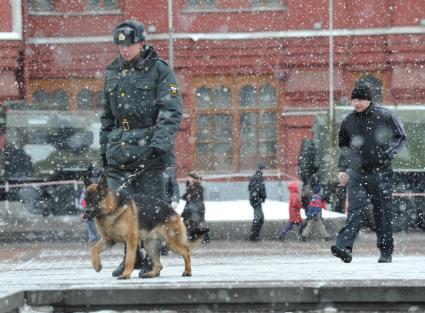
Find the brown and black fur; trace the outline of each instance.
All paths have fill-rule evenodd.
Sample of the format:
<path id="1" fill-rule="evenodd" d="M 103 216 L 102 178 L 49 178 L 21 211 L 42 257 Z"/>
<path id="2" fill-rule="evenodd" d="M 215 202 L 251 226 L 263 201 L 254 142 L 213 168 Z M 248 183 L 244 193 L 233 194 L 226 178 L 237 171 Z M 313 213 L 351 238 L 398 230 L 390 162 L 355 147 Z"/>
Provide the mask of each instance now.
<path id="1" fill-rule="evenodd" d="M 91 248 L 92 265 L 97 272 L 101 270 L 100 253 L 118 242 L 124 242 L 126 246 L 125 269 L 119 279 L 129 279 L 134 268 L 136 253 L 139 241 L 143 240 L 144 246 L 153 263 L 151 272 L 146 273 L 142 277 L 147 278 L 159 276 L 162 267 L 157 243 L 164 239 L 170 249 L 184 258 L 185 266 L 182 276 L 191 276 L 191 258 L 186 228 L 182 221 L 180 216 L 170 205 L 157 199 L 140 195 L 130 195 L 125 192 L 115 193 L 108 188 L 106 179 L 103 175 L 97 185 L 85 179 L 86 191 L 86 202 L 87 208 L 91 209 L 95 218 L 96 228 L 101 238 Z"/>

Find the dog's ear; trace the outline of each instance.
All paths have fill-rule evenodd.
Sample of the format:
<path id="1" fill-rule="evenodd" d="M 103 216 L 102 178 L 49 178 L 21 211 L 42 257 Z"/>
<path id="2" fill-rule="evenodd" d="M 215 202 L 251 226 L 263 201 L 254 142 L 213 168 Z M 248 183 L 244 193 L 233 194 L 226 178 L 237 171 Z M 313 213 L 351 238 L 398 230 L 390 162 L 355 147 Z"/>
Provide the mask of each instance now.
<path id="1" fill-rule="evenodd" d="M 86 188 L 92 184 L 93 184 L 93 183 L 90 178 L 86 175 L 83 176 L 83 181 Z"/>
<path id="2" fill-rule="evenodd" d="M 99 179 L 98 186 L 98 188 L 97 186 L 99 192 L 105 192 L 103 193 L 107 192 L 108 188 L 108 185 L 106 175 L 104 175 L 102 174 Z"/>

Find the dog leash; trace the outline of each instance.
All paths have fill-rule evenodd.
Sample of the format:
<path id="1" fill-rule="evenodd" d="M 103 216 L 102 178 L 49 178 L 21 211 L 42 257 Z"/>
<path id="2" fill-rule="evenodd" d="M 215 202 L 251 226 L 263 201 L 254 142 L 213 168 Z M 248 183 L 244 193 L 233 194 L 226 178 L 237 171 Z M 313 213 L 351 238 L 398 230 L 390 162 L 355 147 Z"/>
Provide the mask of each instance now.
<path id="1" fill-rule="evenodd" d="M 121 191 L 125 188 L 129 186 L 135 179 L 141 175 L 147 170 L 147 166 L 143 164 L 141 169 L 136 170 L 136 171 L 129 175 L 121 186 L 117 188 L 116 193 L 117 191 L 117 193 Z"/>
<path id="2" fill-rule="evenodd" d="M 121 192 L 124 188 L 128 187 L 134 180 L 145 172 L 152 161 L 147 164 L 147 165 L 143 164 L 141 169 L 136 170 L 136 171 L 129 175 L 121 186 L 119 186 L 115 192 L 117 193 Z M 87 207 L 85 207 L 81 209 L 82 216 L 82 220 L 87 220 L 91 219 L 95 217 L 99 214 L 100 210 L 97 208 L 95 209 Z M 106 176 L 105 172 L 103 172 L 99 177 Z"/>

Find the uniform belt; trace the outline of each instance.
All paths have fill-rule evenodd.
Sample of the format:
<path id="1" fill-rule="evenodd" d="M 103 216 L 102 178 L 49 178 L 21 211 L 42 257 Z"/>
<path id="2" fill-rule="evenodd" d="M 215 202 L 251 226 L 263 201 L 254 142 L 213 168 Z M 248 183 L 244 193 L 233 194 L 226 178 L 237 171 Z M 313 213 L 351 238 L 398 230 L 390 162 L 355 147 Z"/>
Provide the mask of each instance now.
<path id="1" fill-rule="evenodd" d="M 380 166 L 374 167 L 363 167 L 362 166 L 361 171 L 365 173 L 370 173 L 384 171 L 388 170 L 390 167 L 390 165 L 389 164 L 385 164 Z"/>
<path id="2" fill-rule="evenodd" d="M 143 122 L 131 120 L 131 119 L 124 117 L 118 124 L 118 126 L 122 128 L 126 131 L 131 131 L 129 130 L 137 129 L 148 128 L 154 125 L 154 124 L 152 121 L 148 120 L 146 120 Z"/>

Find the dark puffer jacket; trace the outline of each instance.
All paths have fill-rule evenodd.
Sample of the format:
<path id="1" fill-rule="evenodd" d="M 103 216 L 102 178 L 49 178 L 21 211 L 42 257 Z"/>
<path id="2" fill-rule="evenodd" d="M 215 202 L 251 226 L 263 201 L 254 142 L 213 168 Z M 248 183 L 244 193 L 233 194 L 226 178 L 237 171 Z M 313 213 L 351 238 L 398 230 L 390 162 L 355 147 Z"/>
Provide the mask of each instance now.
<path id="1" fill-rule="evenodd" d="M 266 200 L 267 196 L 262 172 L 258 169 L 251 178 L 249 182 L 248 188 L 250 195 L 250 201 L 251 205 L 255 206 L 260 204 Z"/>
<path id="2" fill-rule="evenodd" d="M 189 239 L 193 240 L 200 236 L 204 236 L 209 230 L 209 229 L 205 222 L 205 216 L 204 191 L 200 179 L 191 183 L 187 182 L 187 186 L 186 192 L 182 197 L 186 202 L 184 209 L 181 216 L 186 227 L 188 232 Z"/>
<path id="3" fill-rule="evenodd" d="M 176 133 L 182 118 L 182 100 L 173 71 L 164 61 L 160 59 L 154 48 L 146 45 L 137 60 L 128 63 L 120 57 L 116 58 L 106 69 L 104 92 L 105 101 L 103 107 L 103 113 L 101 117 L 101 130 L 100 135 L 101 153 L 106 155 L 108 166 L 113 169 L 124 170 L 133 170 L 148 164 L 150 168 L 165 168 L 165 155 L 152 161 L 143 158 L 144 153 L 150 148 L 156 148 L 166 152 L 170 151 Z"/>
<path id="4" fill-rule="evenodd" d="M 406 139 L 406 134 L 403 125 L 396 115 L 391 111 L 385 108 L 376 106 L 372 103 L 364 112 L 352 112 L 342 122 L 339 133 L 339 146 L 341 150 L 338 166 L 341 172 L 350 168 L 356 171 L 361 170 L 370 171 L 390 164 L 395 155 L 398 153 Z"/>

